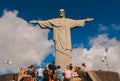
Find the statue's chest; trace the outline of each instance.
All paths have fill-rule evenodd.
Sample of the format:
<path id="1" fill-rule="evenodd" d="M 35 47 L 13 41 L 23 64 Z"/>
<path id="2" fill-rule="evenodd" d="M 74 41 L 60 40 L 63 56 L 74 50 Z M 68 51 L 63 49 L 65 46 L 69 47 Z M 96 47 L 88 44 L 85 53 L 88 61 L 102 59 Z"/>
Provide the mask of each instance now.
<path id="1" fill-rule="evenodd" d="M 65 19 L 57 19 L 53 21 L 52 22 L 53 26 L 58 29 L 69 29 L 70 27 L 69 26 L 69 22 Z"/>
<path id="2" fill-rule="evenodd" d="M 61 28 L 65 28 L 65 29 L 69 28 L 69 24 L 66 19 L 60 19 L 59 18 L 58 23 L 60 27 Z"/>

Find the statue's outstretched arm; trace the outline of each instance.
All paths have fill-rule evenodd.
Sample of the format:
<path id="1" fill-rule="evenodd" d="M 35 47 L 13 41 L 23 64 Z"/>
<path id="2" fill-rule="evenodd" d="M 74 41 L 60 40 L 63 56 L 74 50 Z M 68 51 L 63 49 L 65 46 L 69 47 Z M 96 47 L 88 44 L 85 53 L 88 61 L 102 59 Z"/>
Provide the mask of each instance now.
<path id="1" fill-rule="evenodd" d="M 32 20 L 28 22 L 32 23 L 38 23 L 40 21 L 34 20 Z"/>
<path id="2" fill-rule="evenodd" d="M 88 18 L 83 20 L 87 21 L 91 21 L 95 19 L 93 18 Z"/>

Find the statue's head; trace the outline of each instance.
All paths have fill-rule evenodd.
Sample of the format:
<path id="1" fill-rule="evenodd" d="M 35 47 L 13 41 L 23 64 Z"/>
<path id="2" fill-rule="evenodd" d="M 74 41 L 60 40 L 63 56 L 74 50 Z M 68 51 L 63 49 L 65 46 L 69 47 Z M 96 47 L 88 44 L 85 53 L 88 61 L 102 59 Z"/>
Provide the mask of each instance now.
<path id="1" fill-rule="evenodd" d="M 61 18 L 65 17 L 65 13 L 64 9 L 60 9 L 59 12 L 59 17 Z"/>

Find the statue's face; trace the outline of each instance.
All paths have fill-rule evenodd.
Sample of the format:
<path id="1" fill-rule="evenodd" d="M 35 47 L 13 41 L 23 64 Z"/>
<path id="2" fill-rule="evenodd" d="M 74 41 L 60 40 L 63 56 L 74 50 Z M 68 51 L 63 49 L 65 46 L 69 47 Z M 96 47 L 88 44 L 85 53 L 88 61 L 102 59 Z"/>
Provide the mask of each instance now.
<path id="1" fill-rule="evenodd" d="M 60 11 L 59 14 L 60 18 L 63 18 L 65 15 L 64 11 Z"/>

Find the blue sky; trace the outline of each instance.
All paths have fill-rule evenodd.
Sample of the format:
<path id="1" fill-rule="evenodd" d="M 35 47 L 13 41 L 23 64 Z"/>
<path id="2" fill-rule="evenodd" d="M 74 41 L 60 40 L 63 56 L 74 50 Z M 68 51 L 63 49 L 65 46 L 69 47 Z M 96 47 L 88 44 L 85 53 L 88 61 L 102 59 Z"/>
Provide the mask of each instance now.
<path id="1" fill-rule="evenodd" d="M 71 30 L 72 46 L 74 55 L 72 56 L 76 57 L 75 54 L 79 52 L 81 53 L 81 51 L 86 54 L 87 53 L 95 53 L 90 51 L 93 50 L 94 46 L 96 47 L 102 46 L 101 49 L 104 48 L 104 49 L 114 47 L 114 46 L 119 47 L 120 37 L 120 4 L 119 6 L 120 1 L 118 0 L 72 0 L 1 0 L 0 3 L 0 19 L 1 19 L 0 23 L 2 23 L 4 22 L 4 17 L 9 19 L 6 19 L 9 20 L 11 15 L 16 16 L 15 18 L 18 18 L 29 26 L 36 27 L 36 30 L 35 28 L 35 32 L 38 32 L 35 35 L 27 33 L 28 35 L 26 35 L 27 38 L 31 40 L 29 36 L 32 38 L 30 35 L 32 35 L 37 37 L 37 34 L 41 34 L 39 31 L 43 32 L 41 36 L 45 36 L 47 38 L 42 38 L 46 40 L 45 41 L 50 44 L 47 46 L 46 44 L 45 49 L 53 49 L 51 48 L 50 48 L 53 43 L 51 43 L 52 35 L 53 35 L 52 30 L 42 30 L 38 28 L 37 29 L 36 25 L 31 25 L 29 22 L 29 21 L 34 19 L 39 20 L 45 20 L 55 18 L 59 17 L 58 16 L 58 12 L 60 8 L 63 8 L 65 11 L 65 17 L 78 20 L 79 19 L 83 19 L 91 17 L 95 18 L 93 19 L 95 20 L 91 22 L 87 22 L 84 28 L 79 28 L 73 29 Z M 11 46 L 5 42 L 6 41 L 14 34 L 16 34 L 17 33 L 13 33 L 12 35 L 8 36 L 5 32 L 9 32 L 9 30 L 3 29 L 3 25 L 1 24 L 0 25 L 0 30 L 2 31 L 1 34 L 4 34 L 5 34 L 6 38 L 3 37 L 3 35 L 0 36 L 3 39 L 5 39 L 4 42 L 2 41 L 0 44 L 0 45 L 3 45 L 4 43 L 4 48 Z M 47 54 L 49 54 L 54 53 L 50 51 L 44 52 L 47 55 L 42 54 L 42 59 L 44 56 L 48 56 Z M 4 53 L 6 53 L 6 56 L 2 56 L 7 58 L 7 53 L 1 49 L 3 49 L 3 47 L 1 46 L 0 48 L 2 51 L 1 54 Z M 14 40 L 11 39 L 11 41 L 17 40 L 16 41 L 17 45 L 19 43 L 17 38 L 14 38 L 16 36 L 13 36 L 13 38 Z M 17 49 L 12 49 L 13 51 L 9 53 L 20 53 L 21 55 L 21 52 L 15 51 Z M 119 50 L 117 53 L 116 52 L 112 52 L 112 50 L 109 51 L 111 55 L 113 55 L 111 53 L 115 53 L 117 54 L 119 58 Z M 88 69 L 94 68 L 97 66 L 92 66 L 92 64 L 87 67 L 89 67 Z M 111 66 L 115 65 L 115 62 L 119 60 L 115 60 L 114 62 L 111 62 Z M 78 60 L 81 58 L 86 58 L 86 56 L 80 55 L 80 58 Z M 39 63 L 34 60 L 30 63 Z M 32 51 L 32 53 L 40 53 L 37 51 Z M 4 72 L 7 70 L 5 69 L 4 69 L 0 72 Z M 28 28 L 29 31 L 33 32 L 33 30 Z M 37 48 L 37 44 L 35 44 L 36 46 L 35 45 L 34 49 Z M 11 22 L 11 24 L 14 24 L 16 21 Z M 34 41 L 33 43 L 38 43 L 38 41 Z M 83 60 L 87 63 L 88 63 L 88 60 Z M 11 25 L 11 31 L 12 33 L 12 29 L 14 30 Z M 96 44 L 96 41 L 98 41 L 99 45 Z M 7 22 L 5 27 L 6 27 L 10 24 L 7 24 Z M 100 52 L 103 53 L 107 53 L 104 51 Z M 26 64 L 29 64 L 30 62 L 29 63 L 25 61 Z M 6 65 L 1 65 L 4 67 L 6 67 Z M 22 49 L 23 47 L 18 48 L 18 49 Z M 18 29 L 20 25 L 17 25 Z M 17 32 L 21 30 L 15 30 Z M 24 32 L 23 33 L 24 36 L 26 33 Z M 83 50 L 86 50 L 86 52 L 83 52 Z M 13 60 L 15 58 L 9 58 Z M 112 70 L 116 69 L 117 68 L 113 68 Z M 37 40 L 39 38 L 34 38 Z M 7 69 L 10 68 L 9 65 Z M 44 62 L 44 59 L 41 60 Z M 9 15 L 7 16 L 7 14 L 11 14 Z M 23 52 L 24 54 L 27 52 Z M 22 37 L 21 40 L 23 40 Z M 80 63 L 81 62 L 77 63 L 80 64 Z M 10 33 L 6 33 L 9 34 L 10 34 Z M 32 45 L 31 48 L 32 50 Z M 23 65 L 25 64 L 20 64 Z M 120 71 L 120 70 L 116 70 L 119 71 Z M 43 41 L 40 42 L 43 42 L 44 40 Z M 31 45 L 31 41 L 30 42 Z"/>

